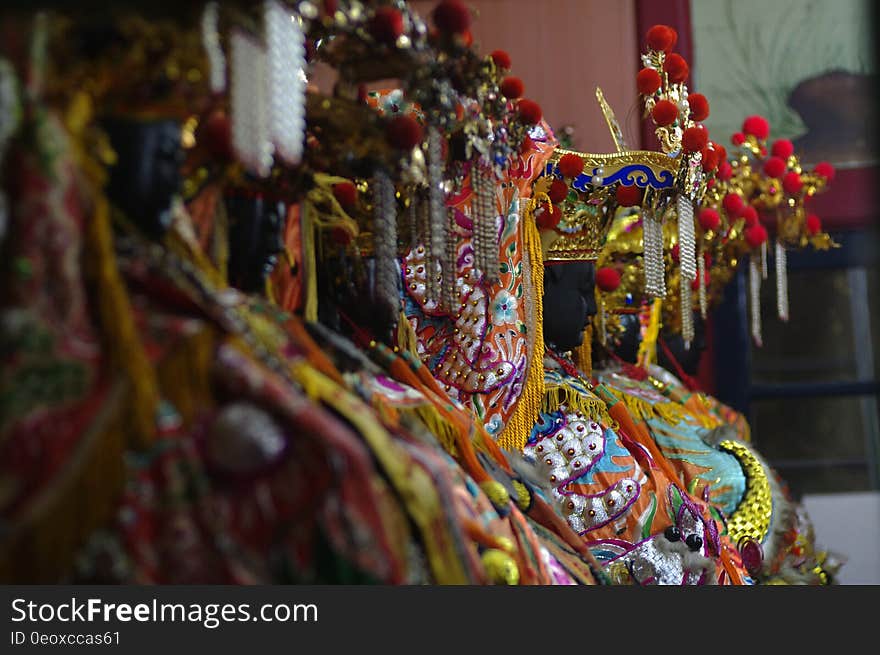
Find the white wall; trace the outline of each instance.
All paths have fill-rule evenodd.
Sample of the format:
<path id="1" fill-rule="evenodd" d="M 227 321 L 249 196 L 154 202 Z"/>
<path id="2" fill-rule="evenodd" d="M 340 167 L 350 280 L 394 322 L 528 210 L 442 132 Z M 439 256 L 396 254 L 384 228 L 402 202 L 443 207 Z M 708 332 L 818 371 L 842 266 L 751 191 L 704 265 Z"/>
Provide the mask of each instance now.
<path id="1" fill-rule="evenodd" d="M 880 585 L 880 492 L 865 492 L 816 495 L 804 495 L 803 503 L 814 525 L 817 547 L 838 553 L 848 559 L 840 570 L 837 580 L 840 585 Z"/>

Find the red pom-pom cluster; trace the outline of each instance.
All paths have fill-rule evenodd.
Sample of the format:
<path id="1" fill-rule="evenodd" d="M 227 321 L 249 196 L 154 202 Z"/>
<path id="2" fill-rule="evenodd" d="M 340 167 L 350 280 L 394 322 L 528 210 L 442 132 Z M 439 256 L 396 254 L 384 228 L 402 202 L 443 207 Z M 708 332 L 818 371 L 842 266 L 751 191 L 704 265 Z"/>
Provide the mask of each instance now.
<path id="1" fill-rule="evenodd" d="M 722 161 L 719 165 L 718 170 L 716 174 L 719 180 L 726 181 L 732 178 L 733 171 L 732 167 L 728 161 Z"/>
<path id="2" fill-rule="evenodd" d="M 655 69 L 646 67 L 640 70 L 636 77 L 637 87 L 640 94 L 645 95 L 650 95 L 657 91 L 660 87 L 662 82 L 659 72 Z"/>
<path id="3" fill-rule="evenodd" d="M 492 52 L 490 56 L 494 63 L 499 69 L 508 70 L 510 69 L 512 64 L 510 56 L 506 51 L 498 49 Z"/>
<path id="4" fill-rule="evenodd" d="M 747 244 L 753 249 L 761 246 L 768 238 L 768 234 L 766 228 L 759 223 L 758 223 L 746 229 L 744 234 Z"/>
<path id="5" fill-rule="evenodd" d="M 668 100 L 659 100 L 654 106 L 652 110 L 652 117 L 655 123 L 661 127 L 665 127 L 674 123 L 678 117 L 678 107 L 672 102 Z"/>
<path id="6" fill-rule="evenodd" d="M 753 206 L 749 205 L 743 208 L 740 214 L 744 221 L 746 227 L 750 227 L 757 224 L 759 220 L 758 212 Z"/>
<path id="7" fill-rule="evenodd" d="M 619 272 L 615 269 L 611 267 L 601 267 L 596 273 L 596 285 L 602 292 L 611 292 L 617 289 L 621 283 L 621 277 Z"/>
<path id="8" fill-rule="evenodd" d="M 642 191 L 637 185 L 620 185 L 616 188 L 615 195 L 618 205 L 625 207 L 635 206 L 640 204 L 642 197 Z"/>
<path id="9" fill-rule="evenodd" d="M 735 193 L 727 193 L 722 200 L 722 206 L 730 218 L 735 218 L 740 216 L 745 206 L 745 204 L 742 197 Z"/>
<path id="10" fill-rule="evenodd" d="M 342 207 L 347 210 L 355 206 L 358 195 L 357 189 L 353 183 L 349 182 L 341 182 L 333 185 L 333 195 Z"/>
<path id="11" fill-rule="evenodd" d="M 576 177 L 582 173 L 584 168 L 584 161 L 580 156 L 573 153 L 567 153 L 561 157 L 558 163 L 559 173 L 566 178 L 572 178 Z"/>
<path id="12" fill-rule="evenodd" d="M 818 215 L 814 214 L 809 214 L 806 219 L 805 224 L 808 234 L 813 235 L 820 233 L 822 229 L 822 225 L 821 220 Z"/>
<path id="13" fill-rule="evenodd" d="M 389 122 L 386 128 L 386 137 L 389 143 L 396 148 L 403 150 L 410 150 L 423 140 L 423 129 L 416 119 L 409 115 L 397 114 Z"/>
<path id="14" fill-rule="evenodd" d="M 763 171 L 768 177 L 775 178 L 780 178 L 785 172 L 787 167 L 785 162 L 783 159 L 774 156 L 767 159 L 763 167 Z"/>
<path id="15" fill-rule="evenodd" d="M 778 139 L 772 144 L 771 151 L 771 155 L 784 159 L 788 159 L 794 152 L 794 147 L 791 141 L 787 139 Z"/>
<path id="16" fill-rule="evenodd" d="M 766 140 L 769 135 L 770 127 L 768 122 L 764 117 L 757 115 L 752 115 L 745 119 L 742 126 L 742 132 L 746 134 L 754 136 L 759 140 Z"/>
<path id="17" fill-rule="evenodd" d="M 368 31 L 375 40 L 381 43 L 392 44 L 403 34 L 404 28 L 404 24 L 403 17 L 400 11 L 392 7 L 385 6 L 377 8 L 368 25 Z"/>
<path id="18" fill-rule="evenodd" d="M 432 15 L 434 23 L 440 31 L 449 34 L 463 34 L 469 30 L 471 19 L 469 11 L 460 0 L 442 0 L 434 9 Z"/>
<path id="19" fill-rule="evenodd" d="M 664 70 L 667 74 L 671 83 L 680 83 L 685 81 L 689 74 L 689 66 L 683 57 L 676 53 L 670 53 L 665 59 L 663 66 Z"/>
<path id="20" fill-rule="evenodd" d="M 505 77 L 500 84 L 500 90 L 502 94 L 505 97 L 509 99 L 515 99 L 521 97 L 524 92 L 524 85 L 521 79 L 517 77 Z"/>
<path id="21" fill-rule="evenodd" d="M 704 95 L 699 93 L 693 93 L 688 95 L 688 103 L 690 107 L 691 115 L 692 119 L 697 122 L 704 121 L 709 115 L 709 105 L 708 101 Z"/>
<path id="22" fill-rule="evenodd" d="M 537 216 L 536 223 L 539 228 L 543 230 L 547 230 L 554 229 L 559 223 L 562 217 L 562 209 L 557 205 L 552 205 L 552 207 L 546 203 L 541 203 L 540 207 L 544 210 Z"/>
<path id="23" fill-rule="evenodd" d="M 547 194 L 552 203 L 556 204 L 562 202 L 567 197 L 569 190 L 568 185 L 562 180 L 558 179 L 554 179 L 549 188 Z"/>
<path id="24" fill-rule="evenodd" d="M 726 148 L 722 145 L 716 142 L 712 141 L 711 143 L 718 154 L 719 164 L 726 161 L 727 157 L 727 153 Z"/>
<path id="25" fill-rule="evenodd" d="M 673 48 L 677 41 L 677 31 L 666 25 L 654 25 L 646 32 L 646 39 L 648 47 L 653 50 L 667 52 Z"/>
<path id="26" fill-rule="evenodd" d="M 541 121 L 542 117 L 542 109 L 538 103 L 529 99 L 519 99 L 517 104 L 519 120 L 528 125 L 534 125 Z"/>
<path id="27" fill-rule="evenodd" d="M 824 161 L 816 164 L 813 170 L 815 174 L 823 177 L 829 182 L 833 181 L 835 174 L 835 170 L 833 166 L 828 162 Z"/>
<path id="28" fill-rule="evenodd" d="M 716 169 L 719 163 L 719 154 L 713 147 L 708 146 L 701 151 L 702 157 L 701 165 L 704 171 L 710 172 Z"/>
<path id="29" fill-rule="evenodd" d="M 745 141 L 745 135 L 741 132 L 735 132 L 731 137 L 731 143 L 736 146 L 742 145 Z"/>
<path id="30" fill-rule="evenodd" d="M 711 231 L 717 230 L 721 221 L 720 216 L 716 210 L 707 206 L 706 208 L 701 209 L 698 218 L 699 223 L 703 230 L 708 231 L 713 230 Z"/>
<path id="31" fill-rule="evenodd" d="M 698 125 L 687 128 L 682 135 L 682 147 L 684 152 L 691 153 L 699 152 L 705 149 L 708 143 L 708 131 L 703 127 Z"/>
<path id="32" fill-rule="evenodd" d="M 800 175 L 794 171 L 790 171 L 784 175 L 782 182 L 783 188 L 786 193 L 793 195 L 798 194 L 803 187 L 803 182 Z"/>

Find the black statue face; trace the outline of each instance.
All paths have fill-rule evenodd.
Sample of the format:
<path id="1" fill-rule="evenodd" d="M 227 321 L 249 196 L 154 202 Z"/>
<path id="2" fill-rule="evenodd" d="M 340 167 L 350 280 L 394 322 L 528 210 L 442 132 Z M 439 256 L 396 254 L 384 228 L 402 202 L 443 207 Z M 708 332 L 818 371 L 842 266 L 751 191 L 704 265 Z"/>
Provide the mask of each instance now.
<path id="1" fill-rule="evenodd" d="M 171 224 L 172 219 L 171 210 L 173 197 L 179 193 L 181 184 L 180 168 L 183 162 L 183 151 L 181 143 L 181 126 L 174 120 L 141 121 L 122 119 L 112 119 L 102 123 L 118 159 L 111 168 L 107 190 L 110 201 L 147 234 L 155 238 L 161 237 Z"/>
<path id="2" fill-rule="evenodd" d="M 590 318 L 597 313 L 595 297 L 595 263 L 581 261 L 546 265 L 544 272 L 543 326 L 545 342 L 554 346 L 561 351 L 567 351 L 577 348 L 582 344 L 585 328 Z"/>
<path id="3" fill-rule="evenodd" d="M 638 357 L 638 352 L 641 340 L 641 328 L 640 319 L 638 314 L 621 314 L 619 318 L 622 331 L 613 337 L 612 349 L 617 356 L 628 363 L 635 364 Z"/>
<path id="4" fill-rule="evenodd" d="M 283 251 L 282 232 L 286 215 L 286 209 L 282 203 L 255 195 L 250 197 L 240 196 L 231 196 L 226 199 L 229 221 L 229 236 L 230 250 L 228 266 L 230 285 L 248 293 L 262 293 L 265 289 L 265 280 L 276 266 L 279 253 Z"/>

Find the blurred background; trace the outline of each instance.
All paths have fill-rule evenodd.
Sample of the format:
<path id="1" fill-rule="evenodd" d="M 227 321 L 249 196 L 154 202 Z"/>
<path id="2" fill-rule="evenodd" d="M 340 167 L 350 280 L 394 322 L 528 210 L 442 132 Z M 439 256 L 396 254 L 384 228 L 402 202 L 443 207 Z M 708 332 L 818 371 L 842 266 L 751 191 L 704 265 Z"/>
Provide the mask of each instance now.
<path id="1" fill-rule="evenodd" d="M 539 100 L 550 125 L 576 149 L 598 153 L 615 148 L 595 96 L 598 85 L 616 114 L 629 148 L 654 147 L 654 137 L 639 116 L 634 79 L 646 29 L 660 22 L 678 30 L 677 49 L 691 65 L 690 90 L 706 94 L 712 109 L 706 124 L 713 138 L 726 145 L 748 115 L 761 114 L 771 122 L 771 139 L 791 138 L 805 167 L 826 159 L 838 170 L 829 190 L 812 201 L 811 208 L 841 247 L 824 252 L 808 250 L 788 254 L 790 317 L 787 323 L 777 318 L 772 259 L 769 280 L 762 285 L 763 345 L 757 348 L 749 336 L 746 266 L 728 287 L 723 304 L 710 317 L 698 376 L 705 389 L 749 417 L 755 444 L 804 502 L 815 524 L 817 542 L 848 558 L 839 580 L 844 584 L 880 584 L 880 414 L 878 410 L 878 371 L 880 367 L 880 289 L 876 201 L 878 162 L 875 138 L 877 74 L 874 3 L 869 0 L 773 0 L 620 0 L 614 3 L 591 0 L 468 0 L 478 13 L 473 26 L 474 43 L 483 51 L 507 49 L 528 96 Z M 434 1 L 412 2 L 426 16 Z"/>

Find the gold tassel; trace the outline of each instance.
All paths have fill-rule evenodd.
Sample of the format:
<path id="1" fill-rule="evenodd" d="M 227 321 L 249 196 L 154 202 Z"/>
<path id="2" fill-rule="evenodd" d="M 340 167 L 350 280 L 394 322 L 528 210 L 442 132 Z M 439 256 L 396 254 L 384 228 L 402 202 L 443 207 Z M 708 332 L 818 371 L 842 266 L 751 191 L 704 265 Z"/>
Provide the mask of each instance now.
<path id="1" fill-rule="evenodd" d="M 512 414 L 496 440 L 500 447 L 515 452 L 521 450 L 525 445 L 531 432 L 538 420 L 545 393 L 544 386 L 544 366 L 543 361 L 545 350 L 543 334 L 543 300 L 544 278 L 543 255 L 540 237 L 533 215 L 536 201 L 532 199 L 523 199 L 524 207 L 521 214 L 522 228 L 522 242 L 524 253 L 527 255 L 532 288 L 530 297 L 529 289 L 525 289 L 525 301 L 532 303 L 534 320 L 534 338 L 522 392 Z"/>
<path id="2" fill-rule="evenodd" d="M 588 325 L 585 330 L 582 344 L 574 352 L 574 362 L 579 369 L 587 379 L 592 376 L 592 334 L 593 330 L 592 325 Z"/>
<path id="3" fill-rule="evenodd" d="M 541 411 L 545 413 L 554 413 L 564 406 L 568 411 L 577 412 L 592 419 L 596 419 L 615 430 L 618 426 L 617 422 L 608 414 L 607 405 L 603 400 L 591 394 L 585 394 L 571 386 L 554 386 L 546 389 L 541 405 Z"/>
<path id="4" fill-rule="evenodd" d="M 402 352 L 408 352 L 417 359 L 419 358 L 418 349 L 418 340 L 414 330 L 409 322 L 403 309 L 401 309 L 397 323 L 397 343 L 398 349 Z"/>
<path id="5" fill-rule="evenodd" d="M 133 439 L 132 447 L 147 448 L 154 441 L 159 394 L 155 374 L 139 336 L 134 321 L 134 313 L 124 284 L 118 270 L 112 240 L 108 200 L 99 191 L 95 196 L 93 216 L 87 228 L 85 266 L 87 274 L 93 283 L 101 329 L 112 365 L 123 372 L 131 387 L 131 400 L 129 410 L 130 429 Z"/>

